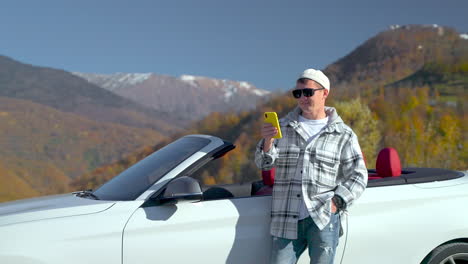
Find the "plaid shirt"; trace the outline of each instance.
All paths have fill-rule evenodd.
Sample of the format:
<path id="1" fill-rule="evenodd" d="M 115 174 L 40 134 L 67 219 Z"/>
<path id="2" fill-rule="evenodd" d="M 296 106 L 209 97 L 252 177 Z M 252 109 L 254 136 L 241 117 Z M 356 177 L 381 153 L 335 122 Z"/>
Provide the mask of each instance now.
<path id="1" fill-rule="evenodd" d="M 280 120 L 283 139 L 275 139 L 272 148 L 267 152 L 263 152 L 263 139 L 258 143 L 255 155 L 255 163 L 261 170 L 269 170 L 276 166 L 275 182 L 273 189 L 271 219 L 271 232 L 273 236 L 293 239 L 297 239 L 297 227 L 300 207 L 302 198 L 312 218 L 318 227 L 322 229 L 329 223 L 331 215 L 331 200 L 336 194 L 343 200 L 343 210 L 350 206 L 363 192 L 367 184 L 367 171 L 357 137 L 350 127 L 344 124 L 334 108 L 330 107 L 324 108 L 330 121 L 313 140 L 307 143 L 307 134 L 298 120 L 301 111 L 299 107 Z M 301 173 L 296 173 L 296 169 L 300 169 Z"/>

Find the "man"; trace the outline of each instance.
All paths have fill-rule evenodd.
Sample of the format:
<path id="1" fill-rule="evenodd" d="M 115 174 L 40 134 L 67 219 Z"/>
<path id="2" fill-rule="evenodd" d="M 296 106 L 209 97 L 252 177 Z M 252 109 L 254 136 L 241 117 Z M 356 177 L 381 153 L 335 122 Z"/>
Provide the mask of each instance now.
<path id="1" fill-rule="evenodd" d="M 330 81 L 320 70 L 307 69 L 300 76 L 291 94 L 296 98 L 298 106 L 284 118 L 280 119 L 280 125 L 283 136 L 281 139 L 272 139 L 278 132 L 276 128 L 267 123 L 262 127 L 261 134 L 263 139 L 258 143 L 254 161 L 261 170 L 269 170 L 276 166 L 276 172 L 272 198 L 271 231 L 273 238 L 271 257 L 271 263 L 295 263 L 308 246 L 311 264 L 323 263 L 332 264 L 339 238 L 340 228 L 340 213 L 347 209 L 363 192 L 367 184 L 367 171 L 357 137 L 350 127 L 344 124 L 334 108 L 324 106 L 330 91 Z"/>

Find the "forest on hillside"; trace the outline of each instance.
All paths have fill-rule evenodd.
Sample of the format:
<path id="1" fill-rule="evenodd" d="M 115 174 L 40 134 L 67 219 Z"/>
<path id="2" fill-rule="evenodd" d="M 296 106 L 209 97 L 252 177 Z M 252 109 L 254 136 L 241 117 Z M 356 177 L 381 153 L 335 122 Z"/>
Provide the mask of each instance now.
<path id="1" fill-rule="evenodd" d="M 375 168 L 375 162 L 379 150 L 385 147 L 393 147 L 398 151 L 403 167 L 434 167 L 464 170 L 468 168 L 468 156 L 466 136 L 466 107 L 461 103 L 467 99 L 466 95 L 450 103 L 434 89 L 426 85 L 418 87 L 380 87 L 375 89 L 377 95 L 367 98 L 358 98 L 343 100 L 330 99 L 327 105 L 335 107 L 342 118 L 357 133 L 367 164 L 367 168 Z M 260 172 L 253 162 L 255 147 L 260 138 L 260 128 L 264 111 L 276 111 L 280 117 L 285 115 L 296 106 L 296 101 L 288 93 L 275 96 L 270 102 L 258 106 L 256 110 L 237 114 L 223 114 L 216 112 L 199 122 L 190 130 L 143 152 L 139 152 L 117 163 L 98 169 L 75 180 L 72 184 L 72 188 L 77 189 L 95 188 L 132 164 L 180 136 L 187 134 L 208 134 L 217 136 L 234 143 L 237 147 L 225 156 L 196 172 L 194 176 L 204 184 L 219 184 L 257 180 L 260 178 Z"/>
<path id="2" fill-rule="evenodd" d="M 398 151 L 403 167 L 435 167 L 462 170 L 468 169 L 467 117 L 468 85 L 468 49 L 464 42 L 458 39 L 455 31 L 447 30 L 446 39 L 440 39 L 438 34 L 424 28 L 415 31 L 385 32 L 368 41 L 345 58 L 325 69 L 338 84 L 334 87 L 326 105 L 335 107 L 342 118 L 357 134 L 368 168 L 374 168 L 378 151 L 385 147 L 392 147 Z M 190 129 L 152 147 L 146 148 L 144 152 L 138 152 L 119 162 L 105 166 L 76 179 L 71 184 L 71 189 L 90 189 L 95 188 L 144 157 L 181 136 L 188 134 L 210 134 L 232 142 L 237 146 L 229 154 L 196 172 L 194 176 L 204 184 L 218 184 L 253 181 L 260 178 L 260 172 L 253 162 L 255 147 L 260 138 L 260 128 L 264 111 L 276 111 L 280 118 L 296 107 L 296 101 L 288 92 L 274 96 L 268 101 L 257 106 L 255 110 L 246 112 L 226 114 L 215 112 L 200 121 L 195 122 Z M 426 45 L 424 52 L 414 52 L 402 46 L 417 46 L 417 42 Z M 348 71 L 349 75 L 340 79 L 335 74 L 337 69 Z M 361 62 L 363 68 L 346 69 L 354 61 Z M 373 54 L 379 58 L 370 59 Z M 399 47 L 396 43 L 406 43 Z M 435 39 L 439 43 L 432 43 Z M 391 49 L 398 46 L 398 50 Z"/>
<path id="3" fill-rule="evenodd" d="M 468 70 L 468 41 L 452 28 L 409 25 L 400 28 L 384 31 L 366 41 L 349 54 L 324 69 L 332 84 L 332 89 L 326 105 L 335 107 L 342 118 L 357 134 L 368 168 L 374 168 L 378 151 L 385 147 L 393 147 L 398 151 L 403 167 L 435 167 L 462 170 L 468 170 L 467 132 Z M 260 139 L 260 130 L 264 111 L 276 111 L 280 117 L 284 116 L 297 105 L 289 91 L 283 91 L 260 103 L 254 110 L 226 113 L 214 112 L 202 120 L 195 121 L 193 125 L 174 135 L 158 134 L 156 130 L 145 131 L 124 129 L 119 126 L 100 127 L 105 123 L 72 122 L 66 118 L 59 137 L 48 123 L 48 119 L 25 112 L 0 111 L 1 127 L 10 129 L 14 144 L 24 144 L 30 147 L 14 160 L 5 158 L 0 161 L 0 179 L 4 185 L 0 187 L 0 201 L 26 197 L 88 189 L 94 189 L 145 157 L 180 137 L 189 134 L 210 134 L 234 143 L 237 147 L 225 156 L 200 169 L 193 175 L 204 184 L 215 184 L 247 182 L 260 179 L 260 172 L 253 162 L 255 146 Z M 107 154 L 133 153 L 121 159 L 103 166 L 99 161 L 109 160 Z M 78 138 L 86 141 L 70 142 L 77 137 L 72 127 L 85 127 Z M 135 149 L 132 144 L 147 140 L 155 143 Z M 18 148 L 7 144 L 2 156 Z M 44 159 L 48 155 L 58 159 L 60 164 L 54 164 L 57 159 Z M 92 152 L 85 151 L 89 145 L 95 146 Z M 14 191 L 7 186 L 19 186 Z M 31 154 L 40 158 L 31 160 Z M 50 123 L 57 124 L 57 117 Z M 73 144 L 78 146 L 68 151 Z M 28 109 L 28 103 L 22 109 Z M 72 164 L 75 159 L 80 162 Z"/>

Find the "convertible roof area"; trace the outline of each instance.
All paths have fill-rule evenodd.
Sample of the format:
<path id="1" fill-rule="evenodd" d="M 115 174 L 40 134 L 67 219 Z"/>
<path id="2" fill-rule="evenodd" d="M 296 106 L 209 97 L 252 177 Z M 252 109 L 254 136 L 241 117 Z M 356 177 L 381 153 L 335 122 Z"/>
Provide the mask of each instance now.
<path id="1" fill-rule="evenodd" d="M 369 177 L 367 187 L 374 187 L 410 184 L 427 183 L 437 181 L 442 181 L 459 178 L 464 176 L 463 172 L 446 169 L 436 168 L 402 168 L 399 156 L 396 150 L 392 148 L 384 148 L 379 152 L 376 163 L 376 169 L 368 169 Z M 262 180 L 250 183 L 230 184 L 203 186 L 203 200 L 210 200 L 225 199 L 243 197 L 247 197 L 255 195 L 271 195 L 274 183 L 275 173 L 276 169 L 274 167 L 270 170 L 266 171 L 262 171 Z"/>
<path id="2" fill-rule="evenodd" d="M 377 178 L 370 176 L 376 173 L 376 170 L 369 170 L 369 176 L 368 187 L 388 186 L 392 185 L 411 184 L 424 183 L 428 182 L 441 181 L 459 178 L 464 175 L 462 172 L 445 169 L 433 168 L 406 168 L 402 170 L 400 175 L 396 176 Z"/>
<path id="3" fill-rule="evenodd" d="M 397 151 L 392 148 L 384 148 L 379 153 L 376 162 L 376 170 L 368 170 L 369 176 L 368 187 L 387 186 L 391 185 L 412 184 L 448 180 L 458 178 L 463 176 L 463 173 L 446 169 L 432 168 L 408 168 L 402 169 L 400 159 Z"/>
<path id="4" fill-rule="evenodd" d="M 402 169 L 400 159 L 397 151 L 393 148 L 384 148 L 379 153 L 376 162 L 376 169 L 369 169 L 369 178 L 367 187 L 373 187 L 397 185 L 423 183 L 448 180 L 462 177 L 465 173 L 448 169 L 432 168 L 406 168 Z M 268 171 L 262 171 L 262 175 L 263 185 L 270 186 L 274 185 L 275 168 Z"/>
<path id="5" fill-rule="evenodd" d="M 211 200 L 235 198 L 248 197 L 256 195 L 272 195 L 272 186 L 274 183 L 274 175 L 275 169 L 262 172 L 262 180 L 251 182 L 253 183 L 227 184 L 206 186 L 202 186 L 204 200 Z M 400 175 L 387 177 L 369 179 L 367 187 L 375 187 L 422 183 L 447 180 L 459 178 L 464 176 L 464 172 L 435 168 L 405 168 Z M 370 175 L 376 174 L 376 170 L 368 170 Z"/>

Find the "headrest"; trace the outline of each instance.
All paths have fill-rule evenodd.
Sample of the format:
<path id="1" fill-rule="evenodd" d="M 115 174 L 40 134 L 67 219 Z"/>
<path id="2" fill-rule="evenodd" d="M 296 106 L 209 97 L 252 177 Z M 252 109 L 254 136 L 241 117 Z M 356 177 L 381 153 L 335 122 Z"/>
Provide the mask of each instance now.
<path id="1" fill-rule="evenodd" d="M 388 147 L 381 150 L 378 155 L 376 163 L 376 171 L 379 177 L 391 177 L 400 176 L 401 174 L 401 164 L 399 156 L 396 150 L 393 148 Z"/>
<path id="2" fill-rule="evenodd" d="M 274 167 L 270 170 L 266 170 L 268 171 L 263 170 L 262 173 L 262 179 L 264 184 L 268 186 L 272 186 L 274 185 L 275 171 L 275 167 Z"/>

